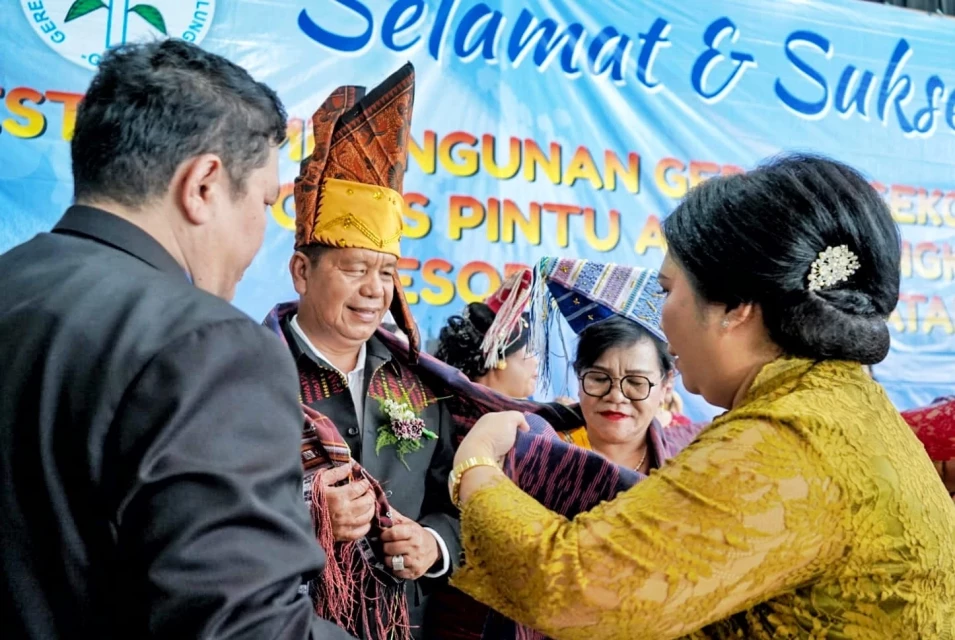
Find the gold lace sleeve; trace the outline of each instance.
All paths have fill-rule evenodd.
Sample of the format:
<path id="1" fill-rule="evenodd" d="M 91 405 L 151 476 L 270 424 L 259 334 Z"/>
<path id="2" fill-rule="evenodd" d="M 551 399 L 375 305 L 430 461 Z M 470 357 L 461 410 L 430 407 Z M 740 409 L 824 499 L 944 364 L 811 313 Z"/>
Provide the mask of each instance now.
<path id="1" fill-rule="evenodd" d="M 817 577 L 841 555 L 845 538 L 840 493 L 817 450 L 793 432 L 764 422 L 732 421 L 711 429 L 683 453 L 635 487 L 571 521 L 546 509 L 507 480 L 478 490 L 465 505 L 461 520 L 466 565 L 455 577 L 452 584 L 513 619 L 559 640 L 678 638 Z"/>

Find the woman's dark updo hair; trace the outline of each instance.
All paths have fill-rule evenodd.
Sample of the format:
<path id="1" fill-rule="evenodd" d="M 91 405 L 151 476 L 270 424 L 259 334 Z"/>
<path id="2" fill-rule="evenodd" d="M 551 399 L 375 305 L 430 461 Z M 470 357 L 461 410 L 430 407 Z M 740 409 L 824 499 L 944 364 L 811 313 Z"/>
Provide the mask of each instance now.
<path id="1" fill-rule="evenodd" d="M 891 344 L 886 320 L 897 304 L 900 284 L 900 235 L 885 202 L 860 173 L 841 163 L 817 156 L 795 155 L 775 159 L 749 173 L 712 179 L 693 189 L 664 223 L 664 231 L 671 255 L 686 272 L 699 296 L 707 302 L 724 304 L 731 309 L 746 303 L 758 304 L 771 339 L 788 355 L 813 359 L 839 359 L 871 364 L 883 361 Z M 858 257 L 859 267 L 847 280 L 813 292 L 807 287 L 811 265 L 824 249 L 844 245 Z"/>
<path id="2" fill-rule="evenodd" d="M 650 341 L 655 348 L 664 379 L 672 370 L 674 365 L 666 344 L 636 322 L 614 315 L 606 320 L 589 326 L 580 333 L 577 346 L 576 357 L 572 367 L 577 375 L 594 366 L 597 360 L 608 350 L 620 347 L 628 347 L 642 341 Z"/>
<path id="3" fill-rule="evenodd" d="M 481 345 L 488 330 L 495 319 L 495 315 L 488 305 L 481 302 L 474 302 L 469 304 L 464 316 L 458 315 L 451 316 L 440 332 L 435 357 L 460 370 L 472 381 L 487 374 L 489 370 L 484 366 L 485 358 Z M 505 356 L 516 352 L 527 343 L 528 332 L 524 324 L 519 328 L 521 335 L 513 338 L 513 342 L 505 350 Z M 527 321 L 527 313 L 522 317 Z"/>

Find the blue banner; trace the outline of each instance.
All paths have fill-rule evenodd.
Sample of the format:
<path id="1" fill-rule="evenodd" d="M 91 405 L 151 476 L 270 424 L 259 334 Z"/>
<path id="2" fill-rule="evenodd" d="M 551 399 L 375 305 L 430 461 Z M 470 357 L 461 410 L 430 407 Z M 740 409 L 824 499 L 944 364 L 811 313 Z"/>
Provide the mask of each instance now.
<path id="1" fill-rule="evenodd" d="M 4 27 L 0 62 L 0 252 L 52 226 L 71 200 L 69 142 L 79 101 L 105 47 L 136 39 L 167 36 L 183 38 L 235 60 L 278 91 L 290 113 L 289 137 L 282 150 L 283 196 L 273 210 L 263 249 L 241 283 L 235 304 L 258 319 L 276 302 L 295 297 L 287 271 L 294 218 L 291 186 L 300 161 L 313 147 L 307 120 L 329 92 L 341 83 L 375 85 L 407 59 L 418 68 L 412 153 L 404 190 L 410 208 L 401 272 L 424 337 L 433 339 L 448 316 L 494 289 L 515 265 L 530 265 L 544 255 L 567 255 L 658 267 L 666 248 L 659 224 L 689 188 L 709 177 L 744 171 L 765 157 L 794 149 L 828 154 L 860 168 L 889 202 L 904 238 L 900 303 L 891 320 L 893 351 L 875 373 L 900 409 L 926 403 L 955 385 L 955 19 L 850 0 L 610 1 L 587 5 L 559 0 L 262 0 L 5 0 L 0 10 Z M 693 417 L 712 413 L 699 399 L 686 398 Z"/>

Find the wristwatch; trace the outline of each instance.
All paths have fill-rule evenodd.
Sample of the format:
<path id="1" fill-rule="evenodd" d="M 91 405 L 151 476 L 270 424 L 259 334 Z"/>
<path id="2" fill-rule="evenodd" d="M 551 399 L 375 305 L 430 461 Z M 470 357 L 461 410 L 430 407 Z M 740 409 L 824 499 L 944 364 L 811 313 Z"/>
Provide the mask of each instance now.
<path id="1" fill-rule="evenodd" d="M 473 457 L 465 460 L 455 466 L 449 475 L 448 481 L 451 500 L 455 507 L 459 507 L 459 497 L 461 480 L 464 474 L 470 469 L 481 466 L 488 466 L 500 468 L 498 462 L 492 458 L 488 457 Z"/>

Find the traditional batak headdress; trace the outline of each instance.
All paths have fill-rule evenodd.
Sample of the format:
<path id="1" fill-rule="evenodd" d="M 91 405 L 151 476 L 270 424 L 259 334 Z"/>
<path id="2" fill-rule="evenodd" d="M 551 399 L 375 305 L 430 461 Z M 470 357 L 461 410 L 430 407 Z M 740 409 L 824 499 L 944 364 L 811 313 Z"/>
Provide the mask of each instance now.
<path id="1" fill-rule="evenodd" d="M 588 260 L 548 257 L 540 261 L 535 271 L 535 289 L 531 314 L 532 335 L 531 342 L 536 352 L 541 354 L 542 375 L 545 385 L 548 380 L 549 345 L 555 307 L 559 310 L 575 333 L 579 334 L 587 327 L 617 315 L 635 322 L 661 340 L 667 341 L 661 327 L 661 314 L 665 294 L 658 282 L 656 270 L 641 267 L 599 263 Z"/>
<path id="2" fill-rule="evenodd" d="M 404 200 L 402 190 L 408 155 L 408 145 L 414 98 L 414 68 L 409 62 L 370 92 L 359 86 L 341 86 L 334 91 L 312 117 L 315 145 L 313 153 L 303 161 L 294 188 L 296 215 L 295 249 L 314 244 L 334 247 L 363 248 L 400 257 L 400 240 L 403 229 Z M 397 273 L 394 277 L 395 295 L 390 309 L 397 325 L 407 336 L 412 353 L 416 356 L 421 341 Z"/>
<path id="3" fill-rule="evenodd" d="M 496 318 L 486 332 L 481 347 L 485 359 L 484 363 L 486 368 L 505 368 L 505 358 L 527 344 L 529 333 L 529 320 L 525 312 L 531 298 L 533 271 L 529 268 L 524 268 L 508 277 L 497 291 L 484 301 Z"/>

